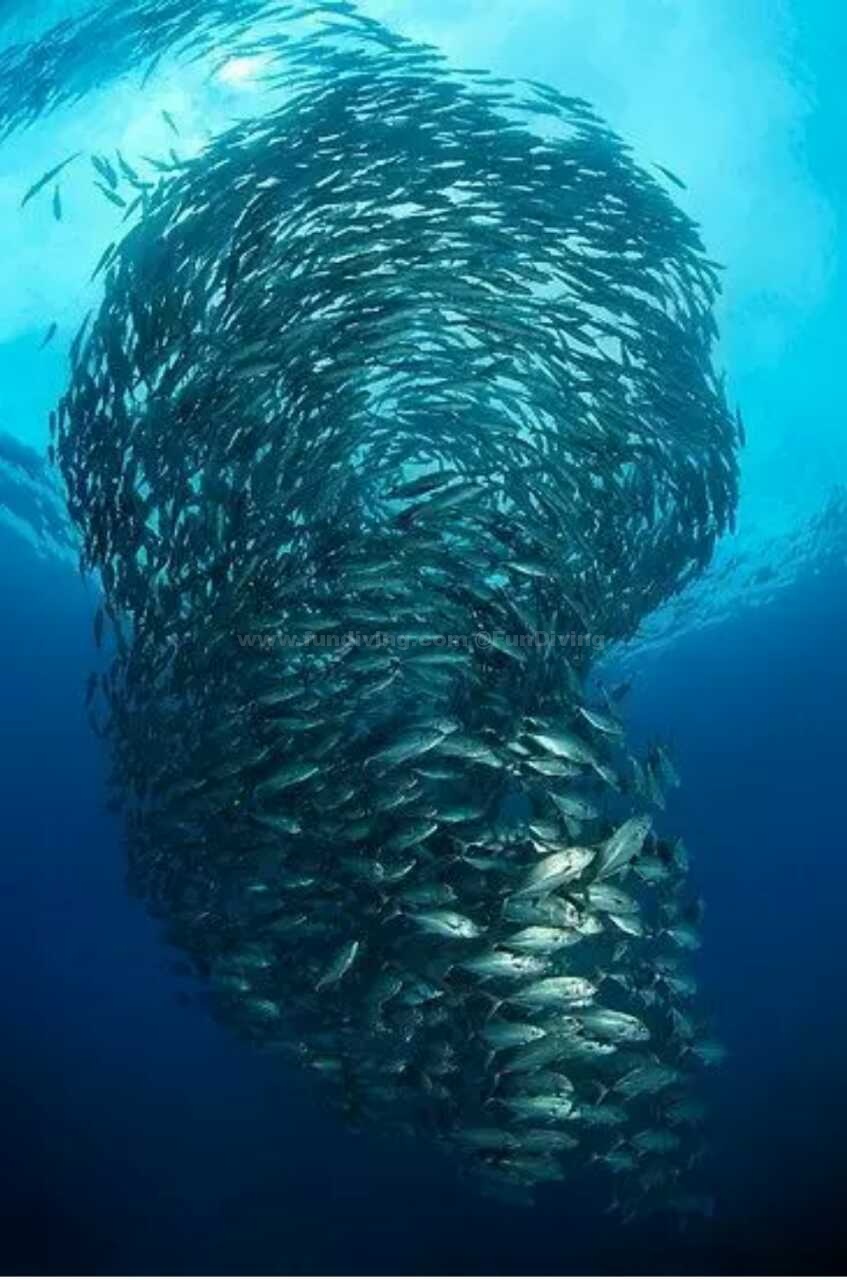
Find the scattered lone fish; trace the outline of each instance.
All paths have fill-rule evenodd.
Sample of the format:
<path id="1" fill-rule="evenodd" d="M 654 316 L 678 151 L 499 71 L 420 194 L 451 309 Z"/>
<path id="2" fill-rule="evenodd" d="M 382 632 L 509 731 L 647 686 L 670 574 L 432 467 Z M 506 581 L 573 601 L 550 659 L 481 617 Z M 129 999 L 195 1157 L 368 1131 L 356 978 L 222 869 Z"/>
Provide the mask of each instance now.
<path id="1" fill-rule="evenodd" d="M 74 160 L 82 153 L 80 152 L 75 152 L 58 165 L 53 168 L 43 175 L 26 193 L 21 202 L 21 208 L 25 207 L 32 199 Z"/>

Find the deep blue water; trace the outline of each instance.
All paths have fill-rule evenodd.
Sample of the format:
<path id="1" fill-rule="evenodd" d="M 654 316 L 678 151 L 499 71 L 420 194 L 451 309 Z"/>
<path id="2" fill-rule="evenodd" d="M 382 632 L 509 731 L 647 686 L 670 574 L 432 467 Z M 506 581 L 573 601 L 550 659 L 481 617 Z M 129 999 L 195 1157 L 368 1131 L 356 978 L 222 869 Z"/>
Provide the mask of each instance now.
<path id="1" fill-rule="evenodd" d="M 686 639 L 641 665 L 628 708 L 634 734 L 665 734 L 674 745 L 684 782 L 667 813 L 667 828 L 685 836 L 708 908 L 699 963 L 706 1000 L 731 1055 L 711 1084 L 713 1151 L 709 1173 L 719 1201 L 716 1219 L 681 1232 L 657 1220 L 624 1228 L 602 1213 L 608 1194 L 590 1183 L 544 1190 L 536 1211 L 511 1210 L 479 1199 L 433 1152 L 344 1133 L 292 1070 L 235 1042 L 206 1016 L 201 993 L 180 976 L 153 923 L 125 891 L 119 822 L 103 810 L 105 760 L 85 721 L 82 692 L 89 665 L 91 599 L 80 579 L 1 538 L 0 567 L 5 624 L 0 633 L 0 750 L 4 803 L 0 873 L 0 1056 L 2 1263 L 11 1272 L 537 1272 L 837 1272 L 847 1265 L 844 1190 L 847 1185 L 847 1023 L 845 1019 L 847 856 L 844 814 L 847 599 L 845 578 L 808 581 L 767 608 Z"/>

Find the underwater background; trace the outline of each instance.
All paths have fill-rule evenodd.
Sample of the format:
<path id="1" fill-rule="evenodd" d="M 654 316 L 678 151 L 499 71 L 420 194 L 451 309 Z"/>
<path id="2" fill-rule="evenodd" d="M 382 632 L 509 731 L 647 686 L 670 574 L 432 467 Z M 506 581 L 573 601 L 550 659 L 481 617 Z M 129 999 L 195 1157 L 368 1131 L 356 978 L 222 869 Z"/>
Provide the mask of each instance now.
<path id="1" fill-rule="evenodd" d="M 157 154 L 169 146 L 163 108 L 198 147 L 235 115 L 256 113 L 261 89 L 240 72 L 204 82 L 199 69 L 169 66 L 145 85 L 112 76 L 109 48 L 93 45 L 71 72 L 78 99 L 6 138 L 0 148 L 0 212 L 6 249 L 0 320 L 0 493 L 0 566 L 3 606 L 0 739 L 5 821 L 0 846 L 0 972 L 3 1268 L 11 1272 L 837 1272 L 847 1264 L 843 1193 L 847 1181 L 844 800 L 847 604 L 846 435 L 840 381 L 845 352 L 843 59 L 847 20 L 838 4 L 632 3 L 488 3 L 363 4 L 362 11 L 466 64 L 541 80 L 588 99 L 645 162 L 664 163 L 688 183 L 672 196 L 700 223 L 708 252 L 725 265 L 718 359 L 746 421 L 737 530 L 717 547 L 715 566 L 605 659 L 609 679 L 633 680 L 623 711 L 631 742 L 669 741 L 681 779 L 661 823 L 685 839 L 706 908 L 696 965 L 703 1003 L 729 1056 L 702 1084 L 709 1102 L 707 1180 L 717 1203 L 711 1219 L 619 1221 L 607 1215 L 608 1187 L 592 1176 L 542 1187 L 532 1210 L 485 1201 L 437 1151 L 345 1130 L 297 1068 L 251 1051 L 210 1020 L 205 992 L 126 888 L 121 817 L 105 811 L 107 757 L 88 725 L 82 694 L 95 657 L 91 629 L 97 587 L 79 577 L 64 518 L 32 453 L 46 449 L 48 414 L 67 383 L 67 346 L 97 292 L 87 278 L 122 218 L 81 176 L 64 180 L 61 223 L 45 201 L 20 210 L 21 197 L 44 171 L 75 149 Z M 44 4 L 2 13 L 2 44 L 32 39 L 81 5 Z M 0 102 L 7 122 L 23 92 L 2 63 Z"/>

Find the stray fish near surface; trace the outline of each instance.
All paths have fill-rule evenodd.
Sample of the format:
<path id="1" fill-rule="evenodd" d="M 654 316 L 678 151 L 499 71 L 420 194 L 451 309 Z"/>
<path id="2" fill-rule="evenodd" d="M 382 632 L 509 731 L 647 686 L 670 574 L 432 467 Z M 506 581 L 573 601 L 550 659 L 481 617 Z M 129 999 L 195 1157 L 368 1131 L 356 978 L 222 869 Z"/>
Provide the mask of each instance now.
<path id="1" fill-rule="evenodd" d="M 28 189 L 21 201 L 21 208 L 23 208 L 82 153 L 76 152 L 69 156 L 62 162 L 46 172 L 35 184 Z"/>

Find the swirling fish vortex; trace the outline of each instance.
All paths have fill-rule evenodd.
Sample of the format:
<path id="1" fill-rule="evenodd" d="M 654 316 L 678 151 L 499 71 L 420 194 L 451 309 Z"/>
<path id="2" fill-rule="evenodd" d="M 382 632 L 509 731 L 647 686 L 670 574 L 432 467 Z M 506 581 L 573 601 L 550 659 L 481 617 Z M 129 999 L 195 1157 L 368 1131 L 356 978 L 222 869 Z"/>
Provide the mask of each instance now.
<path id="1" fill-rule="evenodd" d="M 691 222 L 584 103 L 543 87 L 448 70 L 432 52 L 404 41 L 306 36 L 287 49 L 288 96 L 271 114 L 235 126 L 144 197 L 144 217 L 107 256 L 104 305 L 77 348 L 72 382 L 59 410 L 58 455 L 87 566 L 100 571 L 116 649 L 97 710 L 111 743 L 133 882 L 213 991 L 217 1017 L 255 1042 L 290 1053 L 318 1073 L 352 1120 L 432 1136 L 488 1186 L 519 1197 L 581 1163 L 602 1161 L 621 1181 L 621 1205 L 679 1202 L 700 1141 L 688 1092 L 700 1031 L 684 956 L 695 943 L 683 850 L 653 834 L 651 809 L 673 772 L 661 749 L 643 765 L 628 755 L 614 709 L 585 700 L 584 681 L 601 646 L 631 635 L 642 618 L 705 565 L 736 504 L 735 429 L 711 360 L 717 275 Z"/>

